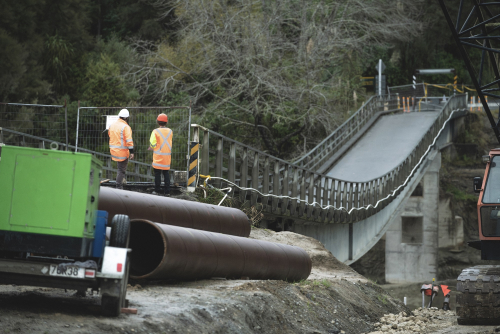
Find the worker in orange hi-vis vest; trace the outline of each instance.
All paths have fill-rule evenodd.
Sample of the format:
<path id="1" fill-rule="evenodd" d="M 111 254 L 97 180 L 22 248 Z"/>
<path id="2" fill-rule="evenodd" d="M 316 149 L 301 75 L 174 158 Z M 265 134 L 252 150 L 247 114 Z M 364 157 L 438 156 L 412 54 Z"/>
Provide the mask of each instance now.
<path id="1" fill-rule="evenodd" d="M 165 189 L 163 193 L 166 195 L 170 195 L 170 178 L 169 173 L 171 162 L 172 142 L 173 134 L 172 130 L 166 127 L 168 120 L 168 116 L 162 113 L 157 118 L 157 122 L 160 128 L 153 130 L 150 139 L 150 146 L 149 150 L 153 150 L 153 160 L 152 167 L 154 168 L 155 180 L 155 190 L 152 194 L 161 194 L 161 174 L 163 174 L 165 185 Z"/>
<path id="2" fill-rule="evenodd" d="M 130 115 L 128 109 L 123 109 L 118 114 L 119 118 L 116 122 L 110 125 L 108 133 L 110 138 L 109 143 L 110 153 L 113 161 L 117 161 L 118 171 L 116 181 L 116 188 L 123 189 L 123 181 L 125 177 L 126 170 L 129 159 L 134 159 L 134 151 L 131 127 L 128 124 L 128 120 Z"/>

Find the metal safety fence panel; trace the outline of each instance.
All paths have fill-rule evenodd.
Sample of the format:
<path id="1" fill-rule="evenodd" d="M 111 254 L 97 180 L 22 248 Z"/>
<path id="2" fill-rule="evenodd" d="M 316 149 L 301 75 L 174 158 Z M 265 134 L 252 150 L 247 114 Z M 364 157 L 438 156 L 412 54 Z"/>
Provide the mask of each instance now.
<path id="1" fill-rule="evenodd" d="M 68 144 L 67 105 L 50 105 L 32 104 L 10 103 L 0 103 L 0 127 L 7 128 L 22 133 L 44 138 L 50 141 L 56 141 Z M 35 145 L 44 145 L 45 142 L 33 141 L 28 137 L 19 136 L 12 133 L 6 133 L 3 138 L 4 142 L 11 145 L 32 147 Z"/>
<path id="2" fill-rule="evenodd" d="M 73 145 L 70 145 L 45 138 L 34 136 L 6 128 L 0 127 L 0 153 L 2 145 L 22 146 L 26 147 L 61 150 L 71 151 L 75 152 L 77 148 Z M 141 182 L 151 182 L 154 178 L 151 165 L 133 160 L 131 160 L 128 165 L 127 178 L 130 180 Z M 104 162 L 103 171 L 103 178 L 115 179 L 116 177 L 117 170 L 111 163 L 111 156 L 108 154 L 101 153 L 79 148 L 77 152 L 92 154 Z"/>
<path id="3" fill-rule="evenodd" d="M 130 159 L 127 174 L 133 173 L 137 175 L 151 175 L 152 151 L 148 150 L 152 131 L 158 127 L 156 120 L 158 114 L 165 113 L 168 117 L 168 126 L 173 132 L 171 171 L 187 171 L 189 150 L 188 143 L 190 139 L 190 131 L 191 107 L 126 107 L 130 113 L 129 124 L 132 130 L 132 136 L 134 144 L 134 165 L 130 166 Z M 78 107 L 76 148 L 79 152 L 83 149 L 101 153 L 100 158 L 108 168 L 115 170 L 116 163 L 111 161 L 109 154 L 109 137 L 107 129 L 111 123 L 117 120 L 117 114 L 123 107 Z M 138 181 L 146 181 L 142 179 Z"/>
<path id="4" fill-rule="evenodd" d="M 425 96 L 426 96 L 425 85 L 424 83 L 418 83 L 414 85 L 407 85 L 388 87 L 388 91 L 390 96 L 399 96 L 400 99 L 404 97 L 409 98 L 419 98 Z"/>
<path id="5" fill-rule="evenodd" d="M 437 135 L 454 110 L 466 110 L 466 95 L 457 95 L 449 99 L 432 125 L 411 152 L 398 166 L 379 177 L 366 182 L 355 182 L 337 179 L 319 173 L 295 163 L 290 163 L 233 140 L 199 125 L 192 125 L 194 129 L 193 140 L 200 143 L 200 174 L 212 177 L 210 183 L 219 187 L 232 187 L 241 201 L 253 206 L 259 206 L 266 214 L 310 222 L 325 223 L 353 223 L 374 215 L 390 203 L 406 186 L 406 180 L 413 175 L 415 167 L 420 165 Z"/>

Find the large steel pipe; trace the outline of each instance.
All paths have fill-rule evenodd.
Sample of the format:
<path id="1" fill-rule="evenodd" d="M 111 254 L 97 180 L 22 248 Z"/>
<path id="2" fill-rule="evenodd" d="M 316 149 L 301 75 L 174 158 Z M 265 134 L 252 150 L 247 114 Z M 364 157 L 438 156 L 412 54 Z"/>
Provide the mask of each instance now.
<path id="1" fill-rule="evenodd" d="M 250 234 L 251 226 L 248 218 L 242 211 L 237 209 L 165 197 L 129 191 L 115 189 L 107 187 L 100 187 L 98 210 L 104 210 L 108 212 L 108 221 L 110 222 L 115 214 L 126 214 L 132 219 L 144 219 L 160 223 L 226 234 L 244 237 L 248 237 Z"/>
<path id="2" fill-rule="evenodd" d="M 302 249 L 298 247 L 210 232 L 155 223 L 145 220 L 132 220 L 130 237 L 131 259 L 130 276 L 136 279 L 148 278 L 155 279 L 187 279 L 191 280 L 216 277 L 235 278 L 248 277 L 252 279 L 270 279 L 296 281 L 306 279 L 311 272 L 312 262 L 308 254 Z"/>

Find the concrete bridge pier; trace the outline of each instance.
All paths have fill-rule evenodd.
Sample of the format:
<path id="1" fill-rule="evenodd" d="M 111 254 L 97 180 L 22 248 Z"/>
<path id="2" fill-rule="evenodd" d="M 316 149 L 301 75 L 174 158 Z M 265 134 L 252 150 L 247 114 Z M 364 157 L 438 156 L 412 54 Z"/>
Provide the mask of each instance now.
<path id="1" fill-rule="evenodd" d="M 439 152 L 430 165 L 420 182 L 404 205 L 402 205 L 391 222 L 386 234 L 385 270 L 386 282 L 391 283 L 426 282 L 437 276 L 437 263 L 439 220 L 439 172 L 441 165 L 441 156 Z"/>

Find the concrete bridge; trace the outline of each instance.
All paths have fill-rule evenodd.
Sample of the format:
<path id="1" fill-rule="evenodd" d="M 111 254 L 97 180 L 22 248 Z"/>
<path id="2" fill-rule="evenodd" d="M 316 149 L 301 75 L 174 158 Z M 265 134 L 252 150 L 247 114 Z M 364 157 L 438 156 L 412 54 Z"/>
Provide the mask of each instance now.
<path id="1" fill-rule="evenodd" d="M 234 195 L 249 207 L 253 206 L 265 213 L 266 219 L 261 224 L 266 227 L 289 230 L 318 239 L 340 260 L 349 264 L 358 260 L 386 234 L 386 278 L 387 282 L 421 281 L 435 274 L 438 240 L 439 171 L 441 163 L 441 149 L 451 142 L 461 123 L 461 119 L 467 112 L 467 99 L 465 95 L 452 96 L 446 103 L 437 101 L 420 104 L 417 112 L 404 112 L 398 96 L 374 96 L 334 132 L 298 161 L 292 163 L 272 156 L 198 125 L 192 125 L 194 140 L 200 144 L 199 174 L 211 176 L 210 184 L 220 187 L 231 187 Z M 0 144 L 4 134 L 14 134 L 23 140 L 37 141 L 44 147 L 50 140 L 0 128 Z M 151 179 L 151 172 L 141 173 L 148 164 L 134 161 L 133 178 Z M 108 162 L 109 157 L 104 153 L 89 152 Z M 106 162 L 106 173 L 111 177 L 115 170 Z"/>
<path id="2" fill-rule="evenodd" d="M 417 282 L 436 276 L 439 221 L 439 171 L 441 164 L 441 150 L 447 147 L 463 123 L 463 116 L 467 114 L 467 99 L 465 95 L 451 97 L 446 103 L 437 101 L 420 106 L 420 112 L 403 112 L 396 98 L 374 97 L 344 124 L 304 157 L 292 164 L 275 158 L 196 125 L 194 138 L 202 144 L 201 174 L 211 175 L 218 186 L 233 186 L 236 196 L 254 206 L 261 207 L 269 219 L 261 223 L 266 227 L 289 230 L 318 239 L 340 260 L 348 264 L 354 263 L 386 235 L 386 281 L 391 282 Z M 447 219 L 443 231 L 450 231 L 449 224 L 461 224 Z M 446 240 L 455 239 L 460 243 L 460 235 L 447 235 Z"/>
<path id="3" fill-rule="evenodd" d="M 461 221 L 450 220 L 446 215 L 450 215 L 445 205 L 441 205 L 441 214 L 448 219 L 439 220 L 440 203 L 439 192 L 439 172 L 441 165 L 441 150 L 446 148 L 463 124 L 463 117 L 466 113 L 465 106 L 459 103 L 452 110 L 456 110 L 441 128 L 441 133 L 434 135 L 435 143 L 429 150 L 405 186 L 394 200 L 376 214 L 348 226 L 336 224 L 323 225 L 301 224 L 294 224 L 292 230 L 296 232 L 314 237 L 323 243 L 341 260 L 349 264 L 353 263 L 368 251 L 384 236 L 386 241 L 386 281 L 394 283 L 401 282 L 420 282 L 432 277 L 436 277 L 437 251 L 439 244 L 439 236 L 446 235 L 446 240 L 454 240 L 459 243 Z M 327 171 L 327 175 L 337 179 L 363 183 L 382 176 L 406 159 L 426 134 L 435 124 L 444 111 L 445 106 L 441 109 L 428 108 L 424 111 L 408 113 L 395 113 L 381 117 L 365 132 L 359 134 L 359 138 L 346 152 L 343 156 L 339 157 Z M 352 240 L 352 245 L 348 244 L 347 240 Z M 442 242 L 446 247 L 451 245 Z"/>

